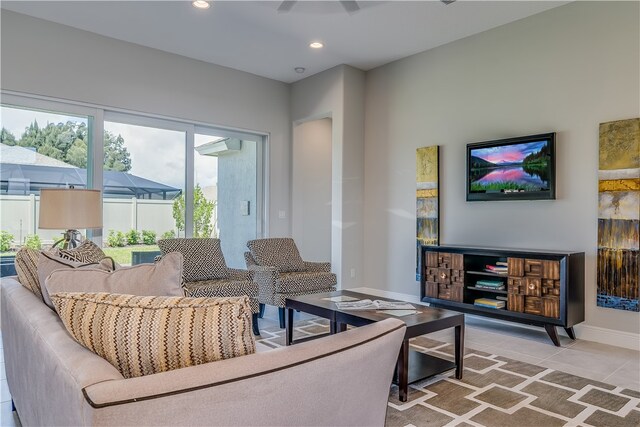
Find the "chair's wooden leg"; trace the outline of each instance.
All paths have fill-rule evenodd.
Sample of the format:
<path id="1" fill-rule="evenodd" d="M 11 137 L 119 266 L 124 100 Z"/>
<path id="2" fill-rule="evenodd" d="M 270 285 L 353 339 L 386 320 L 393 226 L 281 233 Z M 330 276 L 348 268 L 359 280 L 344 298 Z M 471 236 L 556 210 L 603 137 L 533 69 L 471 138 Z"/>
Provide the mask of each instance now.
<path id="1" fill-rule="evenodd" d="M 284 307 L 280 307 L 278 308 L 279 312 L 279 318 L 280 328 L 285 328 L 285 309 Z"/>
<path id="2" fill-rule="evenodd" d="M 265 304 L 259 303 L 259 318 L 263 318 L 264 316 L 265 308 Z"/>
<path id="3" fill-rule="evenodd" d="M 260 335 L 258 321 L 259 314 L 257 313 L 253 313 L 252 316 L 252 327 L 254 335 L 258 336 Z"/>

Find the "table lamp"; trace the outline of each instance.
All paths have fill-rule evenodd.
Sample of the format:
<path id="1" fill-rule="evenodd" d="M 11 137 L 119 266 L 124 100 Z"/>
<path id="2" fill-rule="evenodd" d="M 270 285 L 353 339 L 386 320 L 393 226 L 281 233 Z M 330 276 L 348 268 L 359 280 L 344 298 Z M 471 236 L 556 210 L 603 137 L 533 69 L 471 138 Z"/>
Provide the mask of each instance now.
<path id="1" fill-rule="evenodd" d="M 63 249 L 77 247 L 80 243 L 80 234 L 79 229 L 93 229 L 102 227 L 102 215 L 101 192 L 97 190 L 67 188 L 63 189 L 41 189 L 40 194 L 40 204 L 39 229 L 65 229 L 63 238 L 54 243 L 53 248 L 62 243 Z"/>

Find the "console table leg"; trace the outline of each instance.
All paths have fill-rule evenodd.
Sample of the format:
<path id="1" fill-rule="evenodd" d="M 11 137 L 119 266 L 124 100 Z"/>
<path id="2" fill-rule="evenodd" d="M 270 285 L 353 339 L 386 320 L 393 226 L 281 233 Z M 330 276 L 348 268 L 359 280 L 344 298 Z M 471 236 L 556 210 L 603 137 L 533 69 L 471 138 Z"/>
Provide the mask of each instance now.
<path id="1" fill-rule="evenodd" d="M 576 338 L 575 333 L 573 327 L 568 327 L 570 328 L 564 328 L 569 337 L 573 340 L 577 339 Z"/>
<path id="2" fill-rule="evenodd" d="M 560 347 L 560 343 L 555 325 L 549 324 L 545 324 L 544 327 L 550 338 L 553 342 L 555 346 Z"/>
<path id="3" fill-rule="evenodd" d="M 285 309 L 284 307 L 280 307 L 278 308 L 279 312 L 279 318 L 280 328 L 285 328 Z M 291 313 L 293 312 L 291 309 Z"/>
<path id="4" fill-rule="evenodd" d="M 259 303 L 259 318 L 263 318 L 264 316 L 265 308 L 265 304 L 261 303 Z"/>
<path id="5" fill-rule="evenodd" d="M 464 332 L 465 326 L 464 321 L 463 323 L 455 327 L 455 358 L 456 368 L 455 377 L 458 379 L 462 379 L 463 373 L 464 347 Z"/>
<path id="6" fill-rule="evenodd" d="M 399 354 L 397 366 L 398 377 L 399 399 L 402 402 L 406 402 L 408 393 L 408 372 L 409 344 L 409 339 L 404 339 Z"/>
<path id="7" fill-rule="evenodd" d="M 287 313 L 286 332 L 286 345 L 288 346 L 292 344 L 293 340 L 293 309 L 287 309 Z"/>

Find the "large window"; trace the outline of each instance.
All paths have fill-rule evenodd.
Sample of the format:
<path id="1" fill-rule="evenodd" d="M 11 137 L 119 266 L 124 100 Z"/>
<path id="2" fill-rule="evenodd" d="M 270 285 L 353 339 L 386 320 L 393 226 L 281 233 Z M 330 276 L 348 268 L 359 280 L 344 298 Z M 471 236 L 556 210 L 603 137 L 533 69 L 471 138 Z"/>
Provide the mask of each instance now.
<path id="1" fill-rule="evenodd" d="M 258 173 L 259 145 L 255 136 L 239 134 L 230 134 L 223 136 L 217 130 L 197 127 L 194 142 L 194 159 L 195 183 L 193 221 L 194 227 L 194 236 L 201 237 L 215 236 L 220 238 L 226 262 L 230 267 L 241 268 L 245 266 L 244 257 L 247 241 L 256 238 L 259 233 L 258 181 Z"/>
<path id="2" fill-rule="evenodd" d="M 38 230 L 40 190 L 48 188 L 66 188 L 71 185 L 77 188 L 88 188 L 87 168 L 89 147 L 92 139 L 92 117 L 67 114 L 56 111 L 46 111 L 6 105 L 1 106 L 0 163 L 1 174 L 0 197 L 0 209 L 2 213 L 0 223 L 0 232 L 2 236 L 2 253 L 9 253 L 24 245 L 36 248 L 59 239 L 61 235 L 59 230 Z"/>
<path id="3" fill-rule="evenodd" d="M 227 264 L 232 267 L 244 267 L 243 253 L 248 240 L 262 236 L 263 228 L 262 169 L 263 137 L 256 135 L 185 122 L 108 110 L 93 106 L 65 103 L 2 93 L 2 152 L 0 201 L 2 205 L 2 251 L 10 252 L 25 244 L 47 247 L 60 237 L 61 230 L 38 230 L 38 198 L 40 188 L 70 186 L 102 190 L 103 210 L 103 229 L 81 233 L 102 245 L 105 251 L 123 265 L 152 260 L 157 249 L 157 239 L 172 237 L 217 237 L 221 239 Z"/>
<path id="4" fill-rule="evenodd" d="M 122 264 L 129 264 L 135 256 L 143 256 L 140 252 L 159 251 L 156 242 L 158 238 L 185 237 L 185 183 L 186 171 L 185 152 L 186 132 L 152 126 L 148 126 L 105 120 L 104 125 L 103 210 L 103 242 L 105 252 Z"/>

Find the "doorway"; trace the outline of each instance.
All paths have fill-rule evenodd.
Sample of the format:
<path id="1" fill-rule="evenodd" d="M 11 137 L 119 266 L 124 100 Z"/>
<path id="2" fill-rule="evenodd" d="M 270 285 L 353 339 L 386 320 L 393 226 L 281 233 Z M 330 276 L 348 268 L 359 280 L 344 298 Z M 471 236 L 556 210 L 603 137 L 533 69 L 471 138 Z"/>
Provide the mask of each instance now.
<path id="1" fill-rule="evenodd" d="M 332 121 L 329 117 L 316 120 L 305 122 L 294 127 L 293 131 L 292 206 L 292 235 L 299 249 L 303 259 L 310 261 L 331 261 L 331 245 L 332 209 L 331 205 L 332 193 Z"/>

